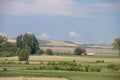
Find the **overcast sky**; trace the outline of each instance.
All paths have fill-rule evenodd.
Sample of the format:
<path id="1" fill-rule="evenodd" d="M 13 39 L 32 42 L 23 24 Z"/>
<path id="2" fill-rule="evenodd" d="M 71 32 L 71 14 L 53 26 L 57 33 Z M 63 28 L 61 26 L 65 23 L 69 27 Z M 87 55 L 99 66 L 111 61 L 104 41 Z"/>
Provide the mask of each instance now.
<path id="1" fill-rule="evenodd" d="M 108 44 L 113 42 L 114 38 L 119 37 L 120 37 L 120 0 L 0 0 L 0 35 L 6 35 L 9 37 L 14 38 L 21 34 L 28 33 L 34 33 L 39 39 L 50 40 L 56 40 L 71 41 L 89 43 L 106 43 Z"/>

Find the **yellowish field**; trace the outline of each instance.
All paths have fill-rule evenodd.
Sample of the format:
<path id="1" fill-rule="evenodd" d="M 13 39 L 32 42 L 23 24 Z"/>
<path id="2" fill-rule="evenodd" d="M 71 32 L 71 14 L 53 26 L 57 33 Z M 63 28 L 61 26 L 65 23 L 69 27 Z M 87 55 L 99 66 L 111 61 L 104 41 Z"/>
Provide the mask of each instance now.
<path id="1" fill-rule="evenodd" d="M 33 62 L 38 63 L 41 61 L 71 61 L 76 60 L 78 62 L 95 62 L 97 60 L 104 60 L 104 61 L 109 63 L 110 62 L 117 63 L 115 64 L 120 64 L 120 59 L 118 58 L 106 58 L 102 57 L 104 58 L 100 57 L 101 58 L 97 57 L 97 58 L 93 56 L 90 57 L 86 56 L 30 56 L 29 61 L 31 63 L 35 63 Z M 1 61 L 6 59 L 14 61 L 18 61 L 18 57 L 3 57 L 5 58 L 0 58 Z"/>
<path id="2" fill-rule="evenodd" d="M 0 80 L 69 80 L 65 78 L 43 78 L 31 77 L 0 77 Z"/>

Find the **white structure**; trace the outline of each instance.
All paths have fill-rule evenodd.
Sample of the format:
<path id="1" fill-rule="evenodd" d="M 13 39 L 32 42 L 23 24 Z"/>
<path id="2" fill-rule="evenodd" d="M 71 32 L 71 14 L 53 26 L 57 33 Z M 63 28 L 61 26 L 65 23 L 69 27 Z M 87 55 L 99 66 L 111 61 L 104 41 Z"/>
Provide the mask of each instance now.
<path id="1" fill-rule="evenodd" d="M 92 56 L 96 54 L 94 53 L 87 53 L 87 55 L 88 55 Z"/>

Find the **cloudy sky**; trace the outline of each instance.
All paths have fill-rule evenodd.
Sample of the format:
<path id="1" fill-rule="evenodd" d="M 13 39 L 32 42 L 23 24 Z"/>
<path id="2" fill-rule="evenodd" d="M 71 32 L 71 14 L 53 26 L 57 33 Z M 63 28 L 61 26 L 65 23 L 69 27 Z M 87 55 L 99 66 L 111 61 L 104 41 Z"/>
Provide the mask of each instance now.
<path id="1" fill-rule="evenodd" d="M 9 37 L 14 38 L 21 34 L 28 33 L 34 33 L 39 39 L 52 40 L 56 40 L 71 41 L 89 43 L 106 43 L 108 44 L 113 42 L 114 38 L 119 37 L 120 37 L 120 0 L 0 0 L 0 35 L 6 35 Z"/>

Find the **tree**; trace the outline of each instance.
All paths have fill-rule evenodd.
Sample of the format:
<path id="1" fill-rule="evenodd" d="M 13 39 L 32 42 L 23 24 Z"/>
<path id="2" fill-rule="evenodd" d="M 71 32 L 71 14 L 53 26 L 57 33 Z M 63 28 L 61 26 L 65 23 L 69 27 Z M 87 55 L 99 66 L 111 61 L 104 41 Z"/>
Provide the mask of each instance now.
<path id="1" fill-rule="evenodd" d="M 8 39 L 4 36 L 0 35 L 0 51 L 2 51 L 2 43 L 6 42 L 7 40 Z"/>
<path id="2" fill-rule="evenodd" d="M 1 36 L 0 34 L 0 44 L 7 41 L 7 38 L 5 36 Z"/>
<path id="3" fill-rule="evenodd" d="M 113 48 L 117 50 L 118 52 L 119 57 L 120 55 L 120 38 L 116 38 L 113 43 L 112 46 L 113 44 Z"/>
<path id="4" fill-rule="evenodd" d="M 46 52 L 47 55 L 53 55 L 53 51 L 51 49 L 47 49 Z"/>
<path id="5" fill-rule="evenodd" d="M 74 53 L 76 55 L 80 55 L 85 52 L 85 49 L 83 48 L 75 48 Z"/>
<path id="6" fill-rule="evenodd" d="M 23 35 L 19 35 L 21 36 L 18 36 L 16 40 L 18 41 L 16 43 L 18 48 L 22 49 L 23 47 Z"/>
<path id="7" fill-rule="evenodd" d="M 16 53 L 18 49 L 15 43 L 9 42 L 7 41 L 7 37 L 3 36 L 0 36 L 0 51 L 1 57 L 5 57 L 16 56 L 17 54 Z"/>
<path id="8" fill-rule="evenodd" d="M 25 49 L 21 49 L 18 55 L 19 61 L 28 61 L 30 52 L 29 51 L 31 50 Z"/>
<path id="9" fill-rule="evenodd" d="M 44 50 L 43 49 L 39 49 L 37 52 L 37 56 L 38 55 L 44 54 Z"/>
<path id="10" fill-rule="evenodd" d="M 36 54 L 38 49 L 39 49 L 39 43 L 37 39 L 34 34 L 27 34 L 26 32 L 26 34 L 18 36 L 17 39 L 17 47 L 21 49 L 28 48 L 30 48 L 30 53 L 32 54 Z"/>

